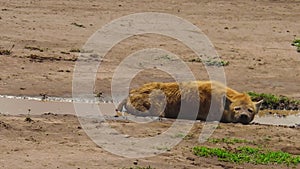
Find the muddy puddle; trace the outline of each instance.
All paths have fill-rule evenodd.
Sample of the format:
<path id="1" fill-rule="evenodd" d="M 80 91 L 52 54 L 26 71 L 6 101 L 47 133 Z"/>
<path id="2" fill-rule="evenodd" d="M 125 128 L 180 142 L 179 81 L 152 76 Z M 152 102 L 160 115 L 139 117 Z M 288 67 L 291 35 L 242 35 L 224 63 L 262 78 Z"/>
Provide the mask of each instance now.
<path id="1" fill-rule="evenodd" d="M 41 97 L 26 97 L 4 96 L 0 96 L 0 113 L 4 114 L 13 115 L 27 114 L 34 115 L 40 115 L 45 113 L 62 114 L 67 114 L 78 115 L 76 112 L 76 107 L 80 107 L 87 108 L 95 106 L 100 110 L 103 115 L 115 115 L 115 108 L 114 104 L 101 102 L 97 100 L 86 100 L 80 99 L 66 98 L 48 97 L 46 100 Z M 86 116 L 90 115 L 87 109 L 86 114 L 80 114 Z"/>
<path id="2" fill-rule="evenodd" d="M 63 98 L 49 97 L 45 99 L 41 97 L 26 97 L 4 96 L 0 96 L 0 113 L 2 114 L 15 115 L 26 114 L 30 113 L 30 115 L 40 115 L 45 113 L 62 114 L 70 114 L 80 116 L 93 116 L 97 117 L 101 115 L 112 118 L 116 115 L 115 112 L 115 105 L 109 101 L 105 103 L 95 99 L 93 100 L 88 100 L 69 98 Z M 261 124 L 273 125 L 292 126 L 300 126 L 300 111 L 271 110 L 262 110 L 255 118 L 252 123 Z M 98 110 L 99 114 L 92 114 L 89 112 L 95 112 L 94 107 Z"/>

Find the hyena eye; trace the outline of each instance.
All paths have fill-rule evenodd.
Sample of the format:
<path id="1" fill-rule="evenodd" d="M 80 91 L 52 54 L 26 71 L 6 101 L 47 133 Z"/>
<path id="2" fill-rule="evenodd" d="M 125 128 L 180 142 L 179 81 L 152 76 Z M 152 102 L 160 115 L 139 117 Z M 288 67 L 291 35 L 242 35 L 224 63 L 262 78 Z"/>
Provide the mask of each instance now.
<path id="1" fill-rule="evenodd" d="M 253 113 L 253 110 L 249 108 L 248 111 L 248 112 Z"/>
<path id="2" fill-rule="evenodd" d="M 234 110 L 237 111 L 241 110 L 241 107 L 234 107 Z"/>

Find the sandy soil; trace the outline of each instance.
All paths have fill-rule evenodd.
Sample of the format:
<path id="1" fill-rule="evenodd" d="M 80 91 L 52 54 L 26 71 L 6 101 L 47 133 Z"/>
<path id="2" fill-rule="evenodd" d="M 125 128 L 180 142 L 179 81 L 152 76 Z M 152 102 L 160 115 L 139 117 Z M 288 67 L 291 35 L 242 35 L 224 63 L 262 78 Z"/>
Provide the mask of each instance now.
<path id="1" fill-rule="evenodd" d="M 297 0 L 283 1 L 257 1 L 253 2 L 243 1 L 173 1 L 148 1 L 148 3 L 140 1 L 61 1 L 57 2 L 53 0 L 43 1 L 23 0 L 25 1 L 4 1 L 0 2 L 1 9 L 0 14 L 0 24 L 1 49 L 10 49 L 13 44 L 15 46 L 10 56 L 0 56 L 1 69 L 0 74 L 0 87 L 1 94 L 23 95 L 38 95 L 42 93 L 59 96 L 70 96 L 72 89 L 72 73 L 75 62 L 63 59 L 77 57 L 76 53 L 70 53 L 70 49 L 80 49 L 94 32 L 110 21 L 125 15 L 140 12 L 165 12 L 181 17 L 196 25 L 205 33 L 215 46 L 221 58 L 231 63 L 225 68 L 226 78 L 229 86 L 238 90 L 245 91 L 253 90 L 259 92 L 269 92 L 291 96 L 300 97 L 298 92 L 299 86 L 299 54 L 291 44 L 295 36 L 299 37 L 300 31 L 299 14 L 300 4 Z M 154 35 L 144 35 L 130 38 L 115 46 L 107 56 L 99 72 L 97 91 L 109 92 L 110 83 L 114 70 L 121 60 L 133 52 L 146 47 L 158 47 L 166 49 L 184 58 L 193 58 L 193 53 L 187 48 L 173 39 Z M 207 79 L 207 75 L 201 63 L 189 63 L 197 79 Z M 166 75 L 159 76 L 160 71 L 156 74 L 151 72 L 153 79 L 137 77 L 137 83 L 141 84 L 147 81 L 164 80 Z M 25 49 L 25 47 L 36 47 L 44 51 Z M 42 59 L 32 59 L 31 54 L 43 57 Z M 84 27 L 75 26 L 72 22 L 84 26 Z M 63 58 L 60 60 L 54 60 L 50 58 Z"/>
<path id="2" fill-rule="evenodd" d="M 161 12 L 173 14 L 187 20 L 200 28 L 212 42 L 220 56 L 224 60 L 229 61 L 229 65 L 225 67 L 226 79 L 229 86 L 240 91 L 252 91 L 279 94 L 300 98 L 299 90 L 300 84 L 299 71 L 300 55 L 291 44 L 295 37 L 300 37 L 300 1 L 296 0 L 281 1 L 277 0 L 249 1 L 244 0 L 224 1 L 220 0 L 190 1 L 186 0 L 176 1 L 142 1 L 136 0 L 108 1 L 100 1 L 92 0 L 88 1 L 50 0 L 39 1 L 35 0 L 12 0 L 0 2 L 0 50 L 8 50 L 14 45 L 11 55 L 0 55 L 0 94 L 38 96 L 43 93 L 52 96 L 70 97 L 72 92 L 72 79 L 74 66 L 78 53 L 70 50 L 81 48 L 92 34 L 107 23 L 122 16 L 139 12 Z M 80 127 L 76 117 L 70 116 L 33 116 L 34 122 L 24 122 L 24 116 L 2 116 L 0 119 L 1 167 L 6 168 L 119 168 L 133 166 L 134 159 L 125 159 L 106 152 L 92 142 Z M 96 84 L 95 93 L 102 92 L 104 96 L 109 96 L 112 76 L 119 63 L 128 55 L 146 47 L 152 47 L 163 48 L 176 54 L 186 61 L 195 58 L 195 53 L 179 42 L 171 38 L 150 34 L 130 37 L 116 45 L 105 57 L 98 71 Z M 266 126 L 230 124 L 221 124 L 212 137 L 220 138 L 227 136 L 253 140 L 262 145 L 275 150 L 289 151 L 295 154 L 299 154 L 299 129 Z M 268 166 L 236 165 L 229 163 L 219 162 L 215 159 L 198 158 L 189 151 L 192 146 L 199 144 L 196 136 L 182 142 L 178 146 L 167 153 L 151 158 L 139 159 L 138 165 L 143 166 L 151 165 L 156 168 L 223 168 L 285 168 L 285 166 Z M 135 77 L 130 85 L 134 87 L 149 81 L 172 81 L 171 77 L 167 74 L 160 71 L 150 70 L 142 72 Z M 197 79 L 208 79 L 203 63 L 187 62 Z M 130 132 L 138 124 L 130 123 L 125 123 L 124 132 L 145 137 L 142 131 Z M 149 131 L 159 131 L 171 124 L 166 121 L 151 125 L 154 129 Z M 202 123 L 198 123 L 192 133 L 197 134 L 202 127 Z M 124 126 L 123 122 L 113 122 L 116 127 Z M 271 136 L 269 141 L 260 141 L 264 136 Z M 208 143 L 204 145 L 215 146 Z"/>
<path id="3" fill-rule="evenodd" d="M 280 150 L 294 154 L 300 154 L 299 128 L 288 128 L 271 126 L 255 125 L 229 124 L 220 124 L 211 137 L 212 138 L 222 138 L 226 137 L 246 139 L 255 143 L 228 144 L 222 143 L 216 144 L 207 142 L 202 144 L 198 142 L 199 135 L 204 123 L 197 122 L 186 138 L 178 145 L 164 153 L 156 156 L 139 159 L 131 158 L 125 158 L 111 154 L 103 150 L 94 143 L 85 133 L 78 122 L 77 116 L 69 115 L 44 114 L 40 116 L 31 116 L 32 122 L 25 121 L 26 116 L 11 116 L 1 115 L 0 128 L 0 142 L 2 146 L 0 155 L 2 168 L 127 168 L 135 166 L 134 161 L 140 167 L 146 167 L 150 165 L 153 168 L 238 168 L 288 168 L 284 165 L 260 165 L 244 164 L 236 165 L 231 163 L 221 162 L 213 158 L 201 158 L 194 155 L 191 151 L 192 147 L 198 145 L 202 145 L 214 147 L 224 147 L 229 146 L 233 148 L 239 146 L 258 146 L 273 150 Z M 166 120 L 162 122 L 154 122 L 145 124 L 129 123 L 126 121 L 111 121 L 111 126 L 123 134 L 127 134 L 133 137 L 148 137 L 155 136 L 169 128 L 174 120 Z"/>

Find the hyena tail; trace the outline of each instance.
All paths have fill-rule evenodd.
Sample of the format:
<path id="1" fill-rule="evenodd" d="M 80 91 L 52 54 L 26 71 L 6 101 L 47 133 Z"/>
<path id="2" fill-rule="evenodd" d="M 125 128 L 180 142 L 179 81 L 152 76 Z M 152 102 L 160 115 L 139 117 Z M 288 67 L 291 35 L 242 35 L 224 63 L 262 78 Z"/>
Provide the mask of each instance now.
<path id="1" fill-rule="evenodd" d="M 120 102 L 116 110 L 117 111 L 122 112 L 123 111 L 123 107 L 125 107 L 126 109 L 127 99 L 126 97 L 122 102 Z"/>
<path id="2" fill-rule="evenodd" d="M 122 116 L 125 115 L 132 114 L 130 115 L 141 116 L 145 116 L 148 114 L 138 111 L 135 107 L 134 108 L 132 104 L 128 103 L 128 98 L 126 98 L 121 102 L 120 102 L 116 110 L 117 114 L 118 115 L 122 114 Z M 125 107 L 126 111 L 123 111 Z"/>

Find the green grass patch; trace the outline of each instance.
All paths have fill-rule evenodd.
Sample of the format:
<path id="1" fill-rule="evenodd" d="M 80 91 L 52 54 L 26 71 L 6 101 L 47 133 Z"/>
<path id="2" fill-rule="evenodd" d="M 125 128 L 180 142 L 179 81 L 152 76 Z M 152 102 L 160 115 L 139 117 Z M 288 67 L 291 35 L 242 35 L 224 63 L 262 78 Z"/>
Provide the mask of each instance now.
<path id="1" fill-rule="evenodd" d="M 223 66 L 227 66 L 229 65 L 229 61 L 221 60 L 217 59 L 213 59 L 203 60 L 199 58 L 193 58 L 195 59 L 190 59 L 189 62 L 201 62 L 205 64 L 207 66 L 215 66 L 219 67 Z"/>
<path id="2" fill-rule="evenodd" d="M 249 92 L 248 93 L 252 100 L 258 100 L 256 101 L 263 99 L 265 103 L 270 104 L 275 104 L 281 102 L 279 101 L 285 102 L 289 100 L 287 97 L 283 96 L 276 96 L 272 94 L 261 93 Z"/>
<path id="3" fill-rule="evenodd" d="M 186 135 L 182 133 L 178 133 L 174 135 L 173 138 L 184 138 L 185 136 Z"/>
<path id="4" fill-rule="evenodd" d="M 219 161 L 224 161 L 229 162 L 236 163 L 240 164 L 241 163 L 264 164 L 262 165 L 271 164 L 284 164 L 288 166 L 292 165 L 296 165 L 300 163 L 300 156 L 294 156 L 288 153 L 287 153 L 280 151 L 271 151 L 258 148 L 248 147 L 239 147 L 235 149 L 227 150 L 229 149 L 219 148 L 212 148 L 201 146 L 195 146 L 193 149 L 193 153 L 198 156 L 203 157 L 217 157 Z"/>
<path id="5" fill-rule="evenodd" d="M 215 66 L 219 67 L 224 66 L 228 66 L 229 65 L 229 61 L 220 60 L 216 60 L 211 59 L 204 61 L 204 64 L 208 66 Z"/>
<path id="6" fill-rule="evenodd" d="M 291 45 L 297 47 L 297 52 L 300 52 L 300 39 L 295 39 L 292 43 Z"/>
<path id="7" fill-rule="evenodd" d="M 248 92 L 249 95 L 253 101 L 265 100 L 264 101 L 262 104 L 262 108 L 265 109 L 279 109 L 294 110 L 298 110 L 298 106 L 300 105 L 300 100 L 297 100 L 289 98 L 285 96 L 278 96 L 271 94 L 262 93 Z"/>
<path id="8" fill-rule="evenodd" d="M 253 144 L 254 142 L 249 140 L 234 138 L 230 138 L 227 137 L 223 138 L 210 138 L 209 137 L 208 142 L 213 143 L 224 143 L 229 144 L 244 143 L 248 143 Z"/>

